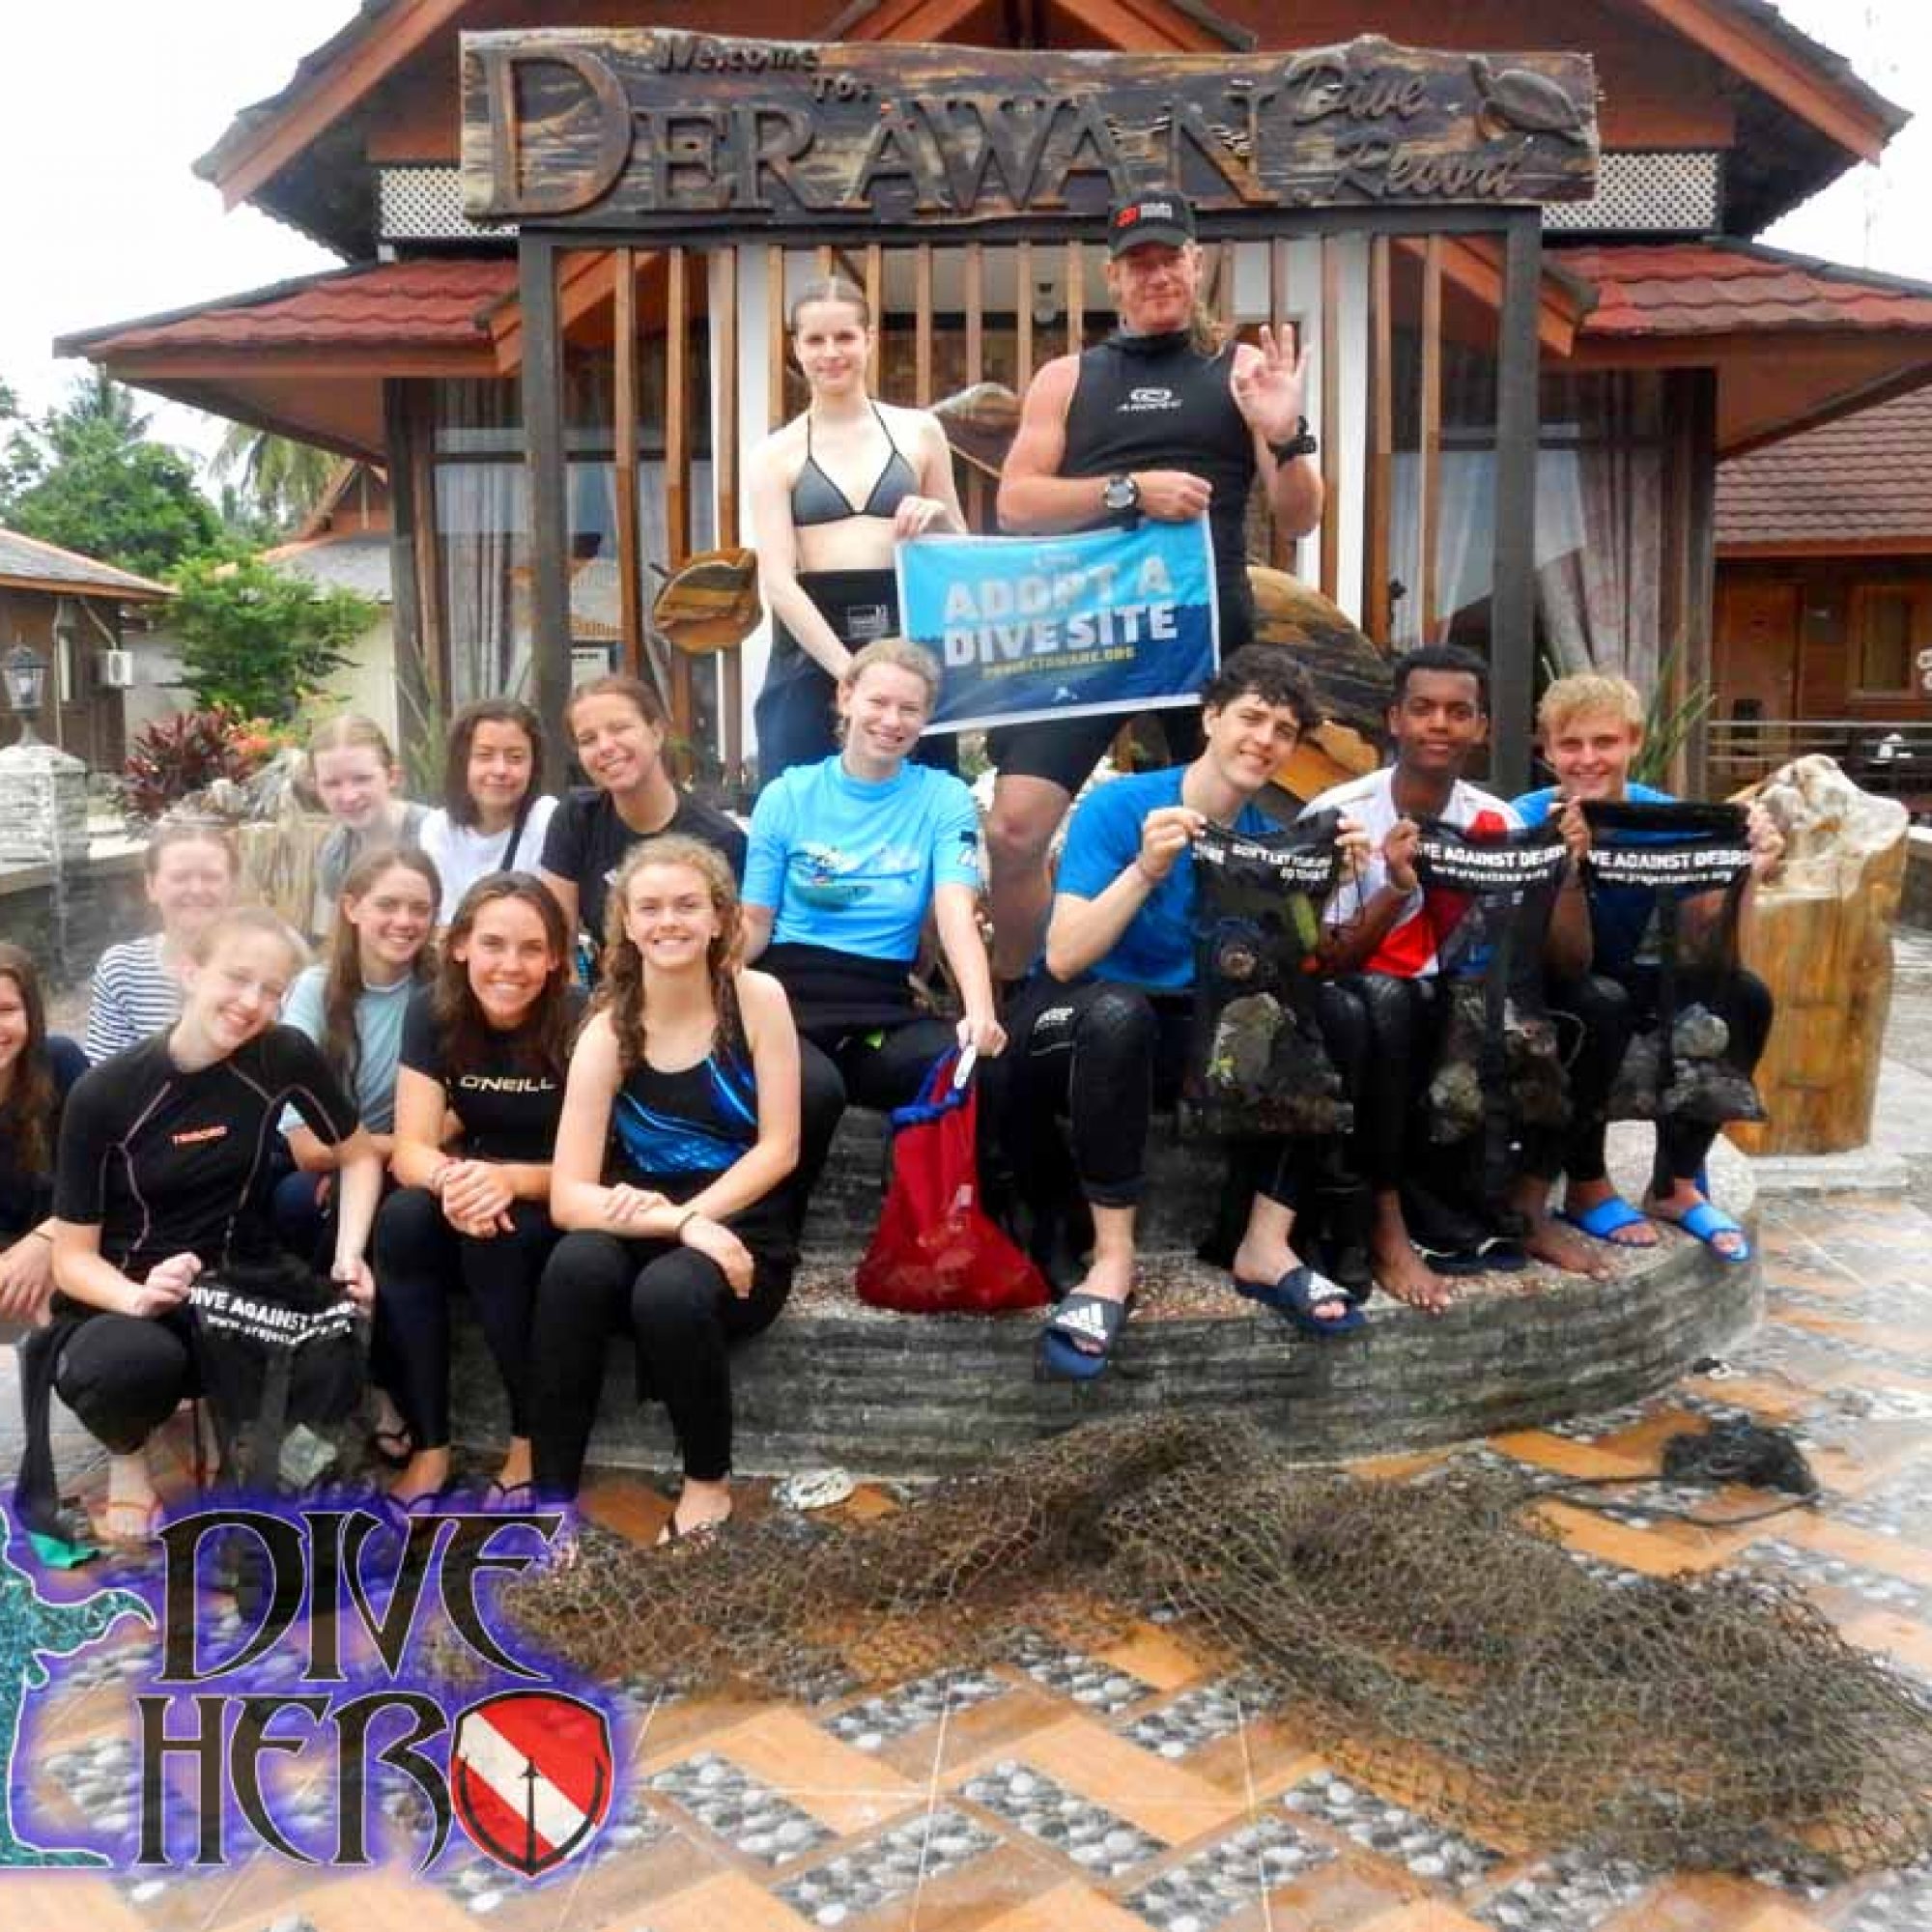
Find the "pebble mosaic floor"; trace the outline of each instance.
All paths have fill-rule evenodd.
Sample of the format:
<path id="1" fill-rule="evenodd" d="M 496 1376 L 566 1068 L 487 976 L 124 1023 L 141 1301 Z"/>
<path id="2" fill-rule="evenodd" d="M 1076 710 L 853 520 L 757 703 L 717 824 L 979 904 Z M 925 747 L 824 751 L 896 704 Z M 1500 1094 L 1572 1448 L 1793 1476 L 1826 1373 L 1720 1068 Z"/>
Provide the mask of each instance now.
<path id="1" fill-rule="evenodd" d="M 1932 1863 L 1832 1888 L 1803 1870 L 1737 1876 L 1660 1872 L 1592 1862 L 1561 1848 L 1479 1843 L 1328 1766 L 1254 1683 L 1192 1655 L 1178 1631 L 1146 1623 L 1088 1656 L 1026 1633 L 994 1666 L 944 1671 L 883 1692 L 835 1685 L 810 1705 L 661 1699 L 612 1686 L 625 1778 L 594 1854 L 529 1887 L 457 1841 L 426 1878 L 389 1869 L 324 1875 L 259 1854 L 213 1874 L 179 1868 L 116 1876 L 0 1873 L 0 1925 L 37 1932 L 456 1932 L 478 1923 L 527 1932 L 1925 1932 L 1932 1927 Z M 1750 1563 L 1798 1578 L 1854 1640 L 1932 1685 L 1932 1218 L 1903 1198 L 1841 1196 L 1772 1200 L 1762 1210 L 1769 1316 L 1730 1361 L 1650 1403 L 1464 1450 L 1548 1477 L 1651 1473 L 1663 1435 L 1741 1411 L 1796 1430 L 1827 1491 L 1822 1506 L 1746 1525 L 1761 1495 L 1634 1485 L 1605 1516 L 1551 1496 L 1540 1505 L 1579 1561 L 1608 1578 Z M 36 1701 L 34 1744 L 15 1768 L 25 1808 L 51 1833 L 131 1837 L 133 1757 L 127 1680 L 141 1659 L 133 1643 L 94 1651 Z M 668 1505 L 646 1481 L 607 1475 L 586 1498 L 604 1531 L 648 1539 Z M 1429 1480 L 1446 1459 L 1433 1453 L 1374 1465 L 1387 1479 Z M 845 1509 L 895 1508 L 895 1492 L 862 1488 Z M 401 1828 L 409 1809 L 388 1793 L 382 1807 Z"/>

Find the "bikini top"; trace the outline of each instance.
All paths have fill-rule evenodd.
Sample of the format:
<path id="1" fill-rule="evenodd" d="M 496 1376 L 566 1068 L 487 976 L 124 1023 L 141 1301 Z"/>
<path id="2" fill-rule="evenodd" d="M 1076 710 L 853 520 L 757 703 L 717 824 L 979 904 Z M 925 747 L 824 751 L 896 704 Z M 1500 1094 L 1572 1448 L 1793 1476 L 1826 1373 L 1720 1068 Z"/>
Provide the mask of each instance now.
<path id="1" fill-rule="evenodd" d="M 791 495 L 792 521 L 796 528 L 843 521 L 857 516 L 891 517 L 903 497 L 918 493 L 919 473 L 897 446 L 875 401 L 870 405 L 892 450 L 862 507 L 856 509 L 849 498 L 817 463 L 811 449 L 811 418 L 808 412 L 806 425 L 807 458 L 793 485 Z"/>

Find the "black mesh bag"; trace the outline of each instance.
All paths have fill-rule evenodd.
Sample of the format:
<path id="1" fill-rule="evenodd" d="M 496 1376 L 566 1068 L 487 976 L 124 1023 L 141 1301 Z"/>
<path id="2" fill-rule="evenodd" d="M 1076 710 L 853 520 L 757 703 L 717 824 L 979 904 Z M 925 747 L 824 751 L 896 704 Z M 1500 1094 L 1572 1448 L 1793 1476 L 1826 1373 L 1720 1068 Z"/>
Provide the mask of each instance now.
<path id="1" fill-rule="evenodd" d="M 367 1382 L 364 1325 L 340 1290 L 290 1257 L 226 1264 L 198 1277 L 189 1295 L 196 1369 L 220 1455 L 224 1483 L 262 1498 L 295 1495 L 359 1479 L 364 1472 L 362 1410 Z"/>
<path id="2" fill-rule="evenodd" d="M 1560 1128 L 1569 1118 L 1566 1082 L 1556 1037 L 1543 996 L 1543 948 L 1567 856 L 1559 830 L 1548 826 L 1475 839 L 1437 820 L 1423 823 L 1415 853 L 1416 876 L 1427 890 L 1465 895 L 1467 908 L 1438 948 L 1443 1002 L 1440 1044 L 1426 1100 L 1430 1139 L 1442 1145 L 1481 1139 L 1484 1195 L 1502 1200 L 1513 1169 L 1511 1145 L 1523 1130 Z"/>
<path id="3" fill-rule="evenodd" d="M 1194 1029 L 1182 1096 L 1190 1116 L 1204 1131 L 1236 1137 L 1329 1135 L 1349 1132 L 1353 1113 L 1320 1031 L 1314 1005 L 1321 908 L 1334 890 L 1340 871 L 1339 813 L 1326 811 L 1266 835 L 1238 834 L 1209 825 L 1194 842 L 1196 965 Z"/>
<path id="4" fill-rule="evenodd" d="M 1633 1038 L 1610 1094 L 1610 1119 L 1675 1119 L 1706 1125 L 1766 1119 L 1764 1107 L 1749 1073 L 1731 1057 L 1729 1026 L 1715 1007 L 1740 972 L 1737 926 L 1752 866 L 1747 813 L 1737 806 L 1676 802 L 1652 804 L 1602 801 L 1583 805 L 1593 840 L 1585 870 L 1594 887 L 1651 894 L 1658 981 L 1656 1025 Z M 1699 937 L 1697 969 L 1705 998 L 1684 999 L 1685 950 L 1682 913 L 1686 901 L 1708 894 L 1722 895 L 1717 919 Z"/>

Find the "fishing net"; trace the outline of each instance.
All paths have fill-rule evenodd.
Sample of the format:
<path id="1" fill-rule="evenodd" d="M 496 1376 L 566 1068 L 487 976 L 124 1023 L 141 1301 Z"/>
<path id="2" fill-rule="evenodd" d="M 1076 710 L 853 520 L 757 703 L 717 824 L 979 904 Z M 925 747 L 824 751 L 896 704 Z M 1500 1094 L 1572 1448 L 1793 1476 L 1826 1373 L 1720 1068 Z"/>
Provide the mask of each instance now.
<path id="1" fill-rule="evenodd" d="M 1352 1111 L 1320 1031 L 1312 974 L 1321 940 L 1321 911 L 1340 875 L 1339 812 L 1326 811 L 1277 832 L 1251 837 L 1208 825 L 1194 844 L 1196 967 L 1193 1035 L 1184 1095 L 1196 1123 L 1208 1132 L 1236 1136 L 1341 1134 L 1352 1127 Z"/>
<path id="2" fill-rule="evenodd" d="M 1206 1661 L 1251 1673 L 1330 1761 L 1392 1797 L 1497 1843 L 1550 1850 L 1574 1845 L 1653 1865 L 1858 1871 L 1912 1861 L 1932 1845 L 1932 1713 L 1905 1684 L 1842 1639 L 1794 1587 L 1728 1574 L 1659 1579 L 1591 1571 L 1568 1556 L 1533 1514 L 1527 1483 L 1466 1465 L 1408 1486 L 1285 1465 L 1278 1445 L 1240 1417 L 1196 1413 L 1097 1422 L 946 1482 L 909 1508 L 869 1520 L 824 1523 L 775 1514 L 700 1547 L 587 1548 L 577 1566 L 518 1579 L 502 1598 L 508 1615 L 554 1657 L 599 1675 L 638 1673 L 668 1688 L 811 1696 L 998 1659 L 1035 1631 L 1094 1650 L 1150 1612 L 1170 1617 Z"/>
<path id="3" fill-rule="evenodd" d="M 1585 867 L 1594 893 L 1650 901 L 1639 955 L 1654 957 L 1657 974 L 1656 1022 L 1633 1037 L 1609 1097 L 1610 1118 L 1649 1120 L 1669 1117 L 1709 1125 L 1766 1118 L 1750 1074 L 1732 1058 L 1729 1023 L 1719 1009 L 1740 970 L 1737 927 L 1751 863 L 1747 815 L 1741 807 L 1676 802 L 1656 804 L 1594 801 L 1583 806 L 1593 840 Z M 1698 899 L 1710 901 L 1715 911 L 1696 933 L 1686 932 L 1685 906 Z M 1684 997 L 1687 980 L 1707 997 Z"/>

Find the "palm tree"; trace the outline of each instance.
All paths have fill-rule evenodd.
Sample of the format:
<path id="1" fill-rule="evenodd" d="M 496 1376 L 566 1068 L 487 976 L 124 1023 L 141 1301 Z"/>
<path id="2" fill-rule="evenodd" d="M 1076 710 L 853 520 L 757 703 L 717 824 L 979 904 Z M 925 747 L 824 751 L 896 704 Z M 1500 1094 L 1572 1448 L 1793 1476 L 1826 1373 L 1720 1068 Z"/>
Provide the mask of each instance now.
<path id="1" fill-rule="evenodd" d="M 237 474 L 254 509 L 279 531 L 297 526 L 321 499 L 341 459 L 328 451 L 236 421 L 228 427 L 210 468 L 218 480 Z"/>

